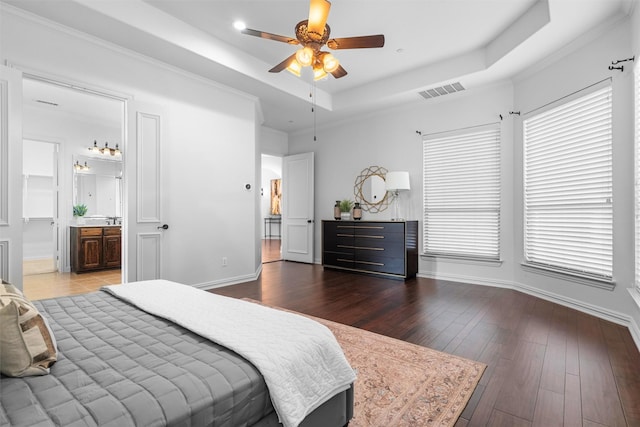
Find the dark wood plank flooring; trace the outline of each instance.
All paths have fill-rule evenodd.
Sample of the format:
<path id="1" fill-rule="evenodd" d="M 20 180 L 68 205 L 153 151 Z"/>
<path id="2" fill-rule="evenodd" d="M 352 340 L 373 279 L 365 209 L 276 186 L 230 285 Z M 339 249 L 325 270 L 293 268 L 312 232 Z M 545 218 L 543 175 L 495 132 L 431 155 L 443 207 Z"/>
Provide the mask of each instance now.
<path id="1" fill-rule="evenodd" d="M 284 262 L 264 263 L 261 277 L 257 281 L 211 290 L 216 293 L 240 298 L 249 297 L 273 305 L 309 314 L 483 362 L 489 365 L 470 401 L 458 421 L 457 426 L 640 426 L 640 355 L 627 328 L 565 307 L 512 290 L 419 278 L 403 281 L 325 270 L 321 266 Z"/>

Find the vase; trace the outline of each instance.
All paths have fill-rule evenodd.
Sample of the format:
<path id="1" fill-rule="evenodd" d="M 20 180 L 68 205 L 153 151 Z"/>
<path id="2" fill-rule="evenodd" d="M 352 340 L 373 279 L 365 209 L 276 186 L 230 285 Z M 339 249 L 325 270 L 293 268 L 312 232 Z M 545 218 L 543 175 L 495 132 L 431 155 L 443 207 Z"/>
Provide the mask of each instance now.
<path id="1" fill-rule="evenodd" d="M 82 216 L 77 216 L 76 219 L 76 224 L 79 225 L 85 225 L 86 221 L 86 219 Z"/>
<path id="2" fill-rule="evenodd" d="M 336 203 L 334 206 L 334 218 L 335 220 L 339 220 L 341 219 L 340 202 L 341 201 L 336 201 Z"/>
<path id="3" fill-rule="evenodd" d="M 349 212 L 341 212 L 341 220 L 350 220 L 351 218 L 351 213 Z"/>
<path id="4" fill-rule="evenodd" d="M 360 220 L 362 217 L 362 209 L 359 202 L 356 202 L 353 209 L 353 219 L 356 220 Z"/>

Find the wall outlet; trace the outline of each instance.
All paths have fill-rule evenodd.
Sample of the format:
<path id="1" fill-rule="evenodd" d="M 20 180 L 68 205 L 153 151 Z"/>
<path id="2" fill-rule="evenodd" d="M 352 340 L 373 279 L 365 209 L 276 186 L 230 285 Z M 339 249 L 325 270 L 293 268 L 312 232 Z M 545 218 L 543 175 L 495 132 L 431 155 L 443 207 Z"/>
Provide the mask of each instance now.
<path id="1" fill-rule="evenodd" d="M 228 265 L 228 261 L 227 257 L 222 257 L 222 266 L 225 267 Z"/>

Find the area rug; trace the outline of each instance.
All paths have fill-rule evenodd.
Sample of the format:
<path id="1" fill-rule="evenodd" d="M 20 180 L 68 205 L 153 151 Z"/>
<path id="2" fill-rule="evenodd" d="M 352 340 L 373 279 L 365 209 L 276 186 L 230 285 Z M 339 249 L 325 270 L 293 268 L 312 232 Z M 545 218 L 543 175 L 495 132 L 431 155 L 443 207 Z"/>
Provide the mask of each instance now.
<path id="1" fill-rule="evenodd" d="M 298 313 L 324 324 L 333 332 L 351 366 L 358 372 L 355 387 L 354 416 L 348 427 L 379 427 L 426 426 L 453 426 L 469 400 L 486 367 L 485 364 L 409 343 L 360 329 L 319 318 Z"/>

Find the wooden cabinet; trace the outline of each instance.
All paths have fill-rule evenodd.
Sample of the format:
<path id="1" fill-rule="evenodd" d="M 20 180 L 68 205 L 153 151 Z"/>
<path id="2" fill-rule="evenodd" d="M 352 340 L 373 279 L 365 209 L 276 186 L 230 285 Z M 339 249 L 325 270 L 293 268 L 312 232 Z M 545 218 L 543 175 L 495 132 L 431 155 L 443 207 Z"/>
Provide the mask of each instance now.
<path id="1" fill-rule="evenodd" d="M 71 271 L 77 273 L 112 268 L 120 268 L 121 264 L 121 227 L 113 227 L 87 226 L 85 227 L 71 227 L 70 239 L 71 241 Z"/>
<path id="2" fill-rule="evenodd" d="M 397 278 L 405 278 L 416 277 L 418 265 L 418 256 L 417 241 L 418 225 L 417 221 L 328 221 L 322 221 L 322 262 L 325 267 L 377 274 Z"/>

